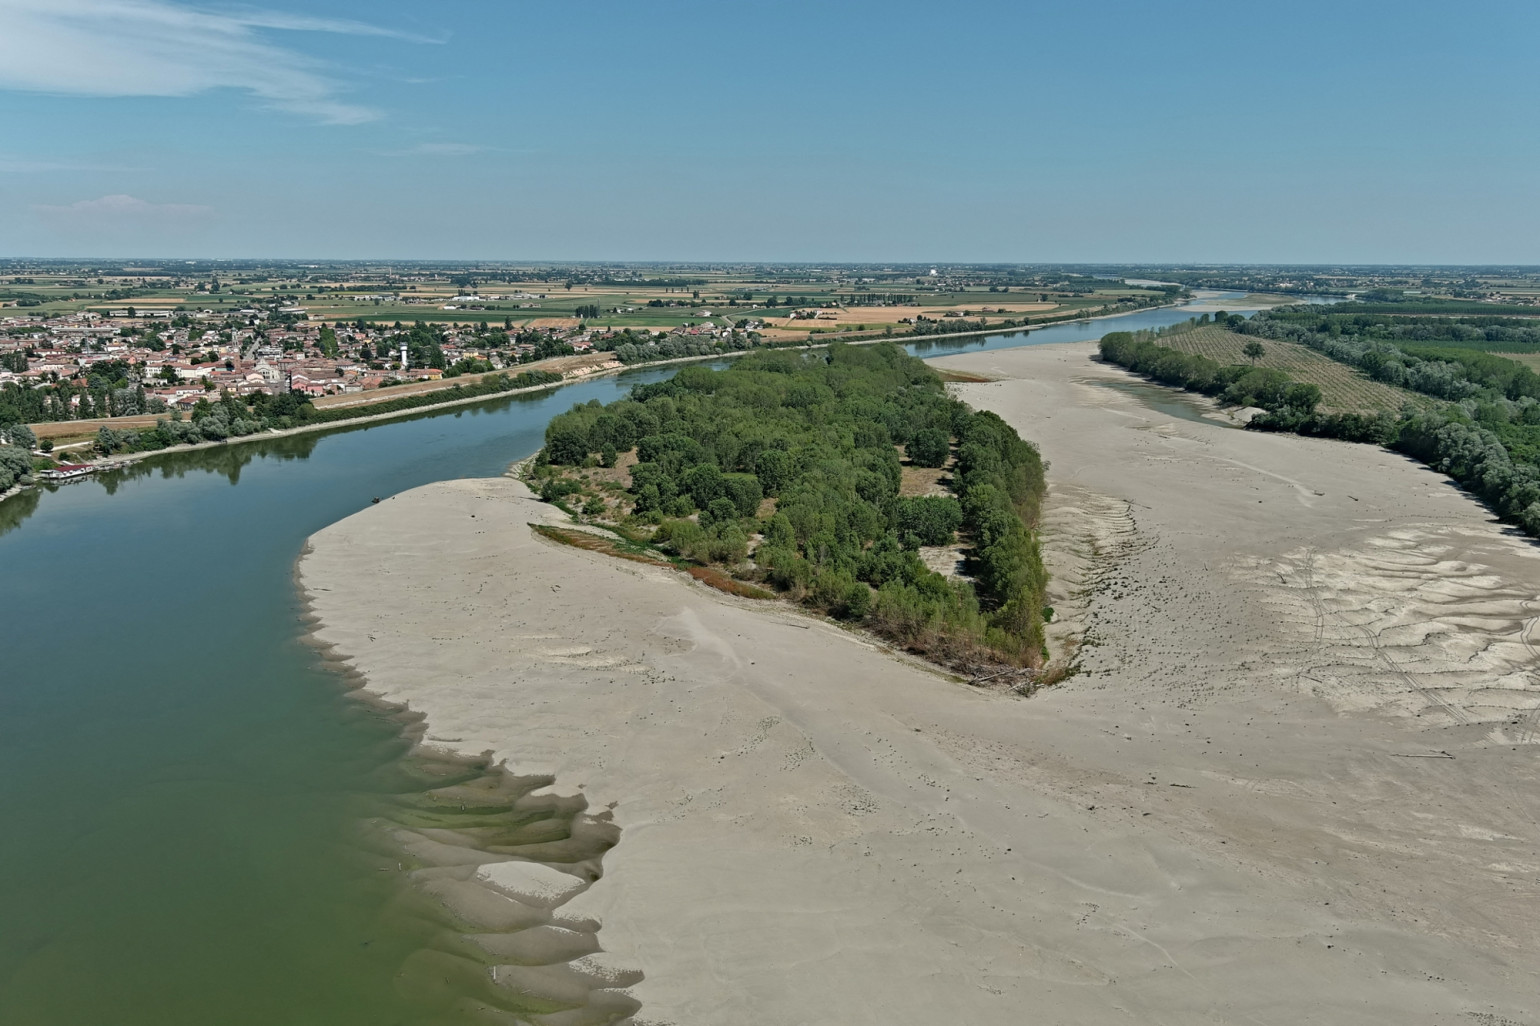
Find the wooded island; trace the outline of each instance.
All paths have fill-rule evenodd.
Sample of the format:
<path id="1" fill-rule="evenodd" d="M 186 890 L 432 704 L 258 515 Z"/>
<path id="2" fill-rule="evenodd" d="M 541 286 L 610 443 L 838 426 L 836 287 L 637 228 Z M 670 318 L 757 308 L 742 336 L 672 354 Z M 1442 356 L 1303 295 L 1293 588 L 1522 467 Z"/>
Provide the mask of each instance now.
<path id="1" fill-rule="evenodd" d="M 1035 529 L 1045 484 L 1039 451 L 993 413 L 981 413 L 948 396 L 939 375 L 892 344 L 856 348 L 836 343 L 825 353 L 762 352 L 743 357 L 727 370 L 687 367 L 669 380 L 636 387 L 627 399 L 604 406 L 595 401 L 552 419 L 531 480 L 543 496 L 637 545 L 668 553 L 684 564 L 715 568 L 872 631 L 932 660 L 973 673 L 990 664 L 1039 669 L 1044 663 L 1045 576 Z M 923 558 L 961 554 L 962 575 L 937 573 Z"/>

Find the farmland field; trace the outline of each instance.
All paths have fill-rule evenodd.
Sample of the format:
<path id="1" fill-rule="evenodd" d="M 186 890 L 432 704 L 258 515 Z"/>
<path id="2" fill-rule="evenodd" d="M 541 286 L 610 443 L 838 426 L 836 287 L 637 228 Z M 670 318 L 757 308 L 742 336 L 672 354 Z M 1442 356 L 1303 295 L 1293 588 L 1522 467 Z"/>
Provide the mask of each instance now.
<path id="1" fill-rule="evenodd" d="M 107 268 L 65 262 L 54 265 L 12 266 L 8 277 L 0 277 L 0 307 L 15 307 L 14 317 L 54 316 L 83 311 L 206 314 L 221 319 L 249 309 L 274 314 L 281 308 L 303 320 L 506 324 L 518 327 L 576 323 L 583 307 L 586 322 L 598 327 L 630 327 L 663 330 L 704 320 L 762 319 L 775 331 L 805 332 L 812 327 L 784 321 L 792 307 L 826 307 L 825 328 L 899 328 L 900 318 L 978 317 L 986 309 L 996 318 L 1048 317 L 1163 301 L 1164 294 L 1111 279 L 1090 284 L 1083 275 L 1042 272 L 1030 275 L 987 268 L 939 275 L 920 270 L 765 267 L 614 268 L 602 273 L 591 267 L 556 268 L 328 265 L 188 263 L 163 267 Z"/>
<path id="2" fill-rule="evenodd" d="M 1498 352 L 1494 351 L 1493 354 L 1519 363 L 1540 374 L 1540 353 L 1524 353 Z"/>
<path id="3" fill-rule="evenodd" d="M 1294 380 L 1318 385 L 1322 393 L 1321 411 L 1331 413 L 1354 412 L 1399 412 L 1407 403 L 1423 409 L 1436 405 L 1436 401 L 1413 392 L 1369 379 L 1358 371 L 1299 344 L 1268 339 L 1262 340 L 1266 353 L 1256 361 L 1256 366 L 1275 368 L 1286 373 Z M 1224 364 L 1250 363 L 1242 351 L 1247 342 L 1260 341 L 1254 337 L 1237 334 L 1216 326 L 1205 326 L 1188 331 L 1167 333 L 1158 339 L 1158 344 L 1181 351 L 1203 355 Z"/>

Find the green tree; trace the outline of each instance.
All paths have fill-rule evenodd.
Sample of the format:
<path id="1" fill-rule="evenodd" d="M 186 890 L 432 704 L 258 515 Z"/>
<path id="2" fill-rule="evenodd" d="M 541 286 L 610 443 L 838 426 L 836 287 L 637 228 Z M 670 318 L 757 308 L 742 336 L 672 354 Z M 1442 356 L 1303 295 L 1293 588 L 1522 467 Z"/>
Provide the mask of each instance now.
<path id="1" fill-rule="evenodd" d="M 579 465 L 586 459 L 590 451 L 588 433 L 581 424 L 563 420 L 559 423 L 553 423 L 546 437 L 546 453 L 550 462 L 556 464 Z"/>
<path id="2" fill-rule="evenodd" d="M 1254 367 L 1256 361 L 1265 355 L 1266 350 L 1262 343 L 1253 340 L 1247 342 L 1242 349 L 1243 355 L 1247 357 Z"/>
<path id="3" fill-rule="evenodd" d="M 946 431 L 936 428 L 927 428 L 917 431 L 906 447 L 910 460 L 917 466 L 938 468 L 944 465 L 950 453 L 950 439 Z"/>
<path id="4" fill-rule="evenodd" d="M 31 458 L 26 450 L 19 447 L 9 446 L 0 446 L 0 491 L 7 490 L 23 478 L 32 473 Z"/>
<path id="5" fill-rule="evenodd" d="M 794 470 L 794 461 L 788 452 L 777 449 L 770 449 L 760 453 L 755 461 L 754 471 L 766 494 L 773 496 L 778 495 L 783 487 L 791 480 Z"/>
<path id="6" fill-rule="evenodd" d="M 736 520 L 740 514 L 738 508 L 731 498 L 723 496 L 711 500 L 701 512 L 699 519 L 702 526 L 709 527 L 715 524 L 729 522 Z"/>
<path id="7" fill-rule="evenodd" d="M 936 546 L 949 544 L 964 518 L 961 503 L 953 496 L 926 496 L 915 498 L 898 499 L 894 507 L 895 528 L 901 535 L 912 534 L 924 545 Z"/>
<path id="8" fill-rule="evenodd" d="M 1305 414 L 1313 413 L 1323 397 L 1320 388 L 1314 384 L 1304 383 L 1295 383 L 1290 385 L 1284 390 L 1283 405 Z"/>

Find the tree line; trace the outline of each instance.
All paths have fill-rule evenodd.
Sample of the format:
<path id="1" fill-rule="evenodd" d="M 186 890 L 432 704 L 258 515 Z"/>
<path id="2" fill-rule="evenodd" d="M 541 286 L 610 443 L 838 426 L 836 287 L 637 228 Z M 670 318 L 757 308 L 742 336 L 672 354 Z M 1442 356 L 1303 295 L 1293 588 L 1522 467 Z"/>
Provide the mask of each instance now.
<path id="1" fill-rule="evenodd" d="M 1313 384 L 1297 382 L 1280 370 L 1243 365 L 1223 365 L 1208 356 L 1175 350 L 1129 332 L 1114 332 L 1102 337 L 1099 348 L 1102 358 L 1162 383 L 1215 397 L 1227 405 L 1259 408 L 1269 411 L 1288 411 L 1304 416 L 1313 414 L 1321 398 L 1320 389 Z"/>
<path id="2" fill-rule="evenodd" d="M 516 375 L 492 374 L 473 384 L 402 396 L 362 406 L 317 409 L 303 393 L 289 393 L 273 396 L 261 392 L 242 397 L 224 394 L 216 400 L 200 399 L 187 420 L 177 411 L 158 421 L 154 427 L 136 430 L 115 429 L 104 425 L 98 431 L 95 449 L 103 455 L 157 451 L 179 444 L 194 444 L 246 437 L 272 430 L 283 430 L 429 407 L 466 398 L 495 395 L 513 390 L 561 382 L 562 375 L 544 371 L 525 371 Z"/>
<path id="3" fill-rule="evenodd" d="M 142 384 L 133 381 L 122 361 L 106 361 L 92 367 L 83 386 L 75 386 L 66 381 L 33 387 L 10 381 L 0 387 L 0 423 L 11 422 L 35 423 L 164 412 L 167 408 L 163 400 L 147 394 Z"/>
<path id="4" fill-rule="evenodd" d="M 687 336 L 670 335 L 656 339 L 645 332 L 635 335 L 629 331 L 607 342 L 620 362 L 628 365 L 684 357 L 696 357 L 743 351 L 754 343 L 751 337 L 735 332 L 723 338 L 709 335 Z"/>

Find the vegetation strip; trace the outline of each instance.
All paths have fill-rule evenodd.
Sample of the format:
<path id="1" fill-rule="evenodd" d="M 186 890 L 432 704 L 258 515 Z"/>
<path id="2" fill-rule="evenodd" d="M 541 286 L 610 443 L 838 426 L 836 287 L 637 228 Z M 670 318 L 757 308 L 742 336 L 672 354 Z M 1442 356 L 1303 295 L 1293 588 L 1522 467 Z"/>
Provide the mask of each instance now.
<path id="1" fill-rule="evenodd" d="M 862 348 L 835 342 L 823 353 L 757 352 L 720 371 L 690 366 L 667 381 L 635 387 L 629 398 L 604 407 L 593 401 L 552 419 L 530 480 L 544 498 L 690 563 L 692 576 L 737 592 L 762 585 L 814 609 L 863 626 L 917 654 L 978 677 L 987 667 L 1037 670 L 1045 663 L 1043 594 L 1046 583 L 1035 528 L 1045 485 L 1039 452 L 994 414 L 976 412 L 947 395 L 939 375 L 889 342 Z M 953 546 L 961 531 L 969 576 L 950 578 L 927 567 L 921 550 Z M 935 495 L 901 496 L 905 472 L 947 467 Z"/>
<path id="2" fill-rule="evenodd" d="M 1254 338 L 1259 352 L 1270 342 L 1303 346 L 1360 372 L 1365 378 L 1437 400 L 1431 403 L 1414 396 L 1396 413 L 1384 409 L 1330 413 L 1318 412 L 1305 387 L 1276 370 L 1230 366 L 1162 343 L 1205 322 L 1203 318 L 1162 332 L 1110 333 L 1101 340 L 1102 357 L 1158 381 L 1215 396 L 1225 402 L 1263 407 L 1267 412 L 1251 420 L 1250 428 L 1377 444 L 1402 452 L 1449 476 L 1487 504 L 1502 519 L 1540 537 L 1540 375 L 1519 362 L 1496 353 L 1540 345 L 1540 324 L 1490 314 L 1452 318 L 1413 316 L 1429 304 L 1350 304 L 1321 307 L 1288 307 L 1259 314 L 1251 320 L 1225 319 L 1226 327 Z"/>
<path id="3" fill-rule="evenodd" d="M 693 566 L 651 555 L 646 551 L 585 531 L 565 529 L 549 525 L 531 523 L 530 527 L 537 533 L 559 543 L 639 563 L 673 569 L 683 569 L 694 579 L 712 588 L 741 597 L 760 599 L 775 598 L 772 593 L 731 577 L 713 567 Z"/>

